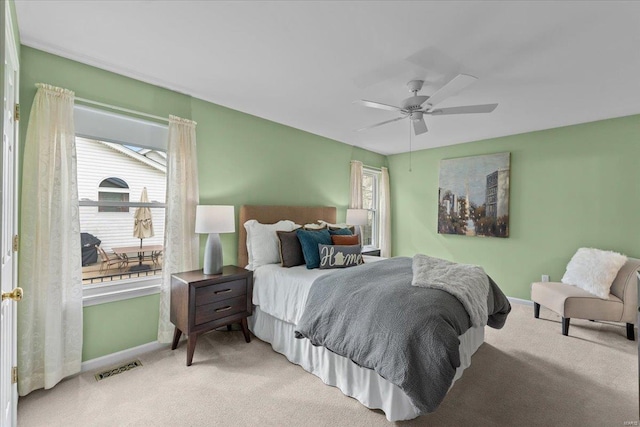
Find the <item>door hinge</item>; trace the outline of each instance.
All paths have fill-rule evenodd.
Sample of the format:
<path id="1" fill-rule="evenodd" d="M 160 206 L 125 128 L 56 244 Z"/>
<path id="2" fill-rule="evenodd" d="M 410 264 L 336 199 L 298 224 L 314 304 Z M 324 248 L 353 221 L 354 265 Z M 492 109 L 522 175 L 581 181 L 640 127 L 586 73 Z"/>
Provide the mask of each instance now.
<path id="1" fill-rule="evenodd" d="M 18 252 L 19 248 L 19 235 L 15 234 L 13 238 L 12 247 L 14 252 Z"/>
<path id="2" fill-rule="evenodd" d="M 15 121 L 19 121 L 20 119 L 20 104 L 16 103 L 14 109 L 14 119 Z"/>
<path id="3" fill-rule="evenodd" d="M 18 379 L 18 370 L 17 366 L 13 366 L 11 372 L 11 383 L 13 384 L 17 383 Z"/>

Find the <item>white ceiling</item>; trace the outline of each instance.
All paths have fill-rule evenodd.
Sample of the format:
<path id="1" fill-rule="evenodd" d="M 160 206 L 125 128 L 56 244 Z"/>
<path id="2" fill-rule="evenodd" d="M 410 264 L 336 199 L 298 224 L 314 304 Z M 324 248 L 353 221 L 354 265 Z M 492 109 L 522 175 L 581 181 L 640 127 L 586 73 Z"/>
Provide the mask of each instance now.
<path id="1" fill-rule="evenodd" d="M 409 151 L 409 125 L 407 119 L 360 133 L 353 130 L 396 117 L 393 112 L 365 108 L 351 103 L 360 98 L 396 105 L 410 94 L 405 84 L 414 77 L 427 80 L 421 94 L 429 95 L 458 73 L 474 74 L 480 80 L 438 107 L 499 102 L 498 108 L 490 114 L 425 117 L 430 132 L 413 138 L 413 150 L 459 143 L 640 113 L 640 2 L 360 2 L 241 2 L 171 1 L 51 1 L 15 0 L 22 44 L 158 85 L 306 131 L 385 154 Z"/>

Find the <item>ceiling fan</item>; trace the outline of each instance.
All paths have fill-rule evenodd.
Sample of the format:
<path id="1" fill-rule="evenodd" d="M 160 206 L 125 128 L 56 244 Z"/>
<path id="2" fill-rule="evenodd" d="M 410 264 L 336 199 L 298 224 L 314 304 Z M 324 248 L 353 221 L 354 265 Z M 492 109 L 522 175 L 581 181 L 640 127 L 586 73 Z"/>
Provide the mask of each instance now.
<path id="1" fill-rule="evenodd" d="M 496 108 L 498 104 L 487 104 L 434 109 L 434 106 L 449 97 L 454 95 L 478 79 L 474 76 L 463 74 L 459 74 L 442 87 L 431 96 L 417 95 L 422 88 L 424 80 L 412 80 L 407 83 L 408 88 L 414 95 L 403 100 L 400 107 L 385 104 L 366 100 L 359 100 L 354 102 L 367 107 L 391 111 L 398 112 L 403 116 L 397 118 L 385 121 L 356 130 L 358 131 L 366 130 L 407 118 L 411 119 L 415 135 L 420 135 L 428 131 L 423 115 L 444 115 L 459 114 L 482 113 L 490 113 Z"/>

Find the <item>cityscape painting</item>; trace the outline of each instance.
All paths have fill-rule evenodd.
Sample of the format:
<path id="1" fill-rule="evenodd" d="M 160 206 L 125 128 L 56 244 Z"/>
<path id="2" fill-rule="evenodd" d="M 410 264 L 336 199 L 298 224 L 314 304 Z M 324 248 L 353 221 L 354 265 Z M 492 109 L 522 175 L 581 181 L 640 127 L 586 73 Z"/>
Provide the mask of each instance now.
<path id="1" fill-rule="evenodd" d="M 438 221 L 438 234 L 454 234 L 470 236 L 509 237 L 509 192 L 510 152 L 494 154 L 441 160 L 440 165 L 439 186 Z"/>

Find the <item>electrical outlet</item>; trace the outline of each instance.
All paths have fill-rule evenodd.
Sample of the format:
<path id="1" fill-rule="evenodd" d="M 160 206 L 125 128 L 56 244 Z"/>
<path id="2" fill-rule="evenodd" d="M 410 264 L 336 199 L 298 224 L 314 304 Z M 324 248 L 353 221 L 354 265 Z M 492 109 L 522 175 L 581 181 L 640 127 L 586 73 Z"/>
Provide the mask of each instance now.
<path id="1" fill-rule="evenodd" d="M 542 278 L 542 282 L 549 282 L 549 275 L 542 275 L 541 278 Z"/>

